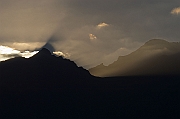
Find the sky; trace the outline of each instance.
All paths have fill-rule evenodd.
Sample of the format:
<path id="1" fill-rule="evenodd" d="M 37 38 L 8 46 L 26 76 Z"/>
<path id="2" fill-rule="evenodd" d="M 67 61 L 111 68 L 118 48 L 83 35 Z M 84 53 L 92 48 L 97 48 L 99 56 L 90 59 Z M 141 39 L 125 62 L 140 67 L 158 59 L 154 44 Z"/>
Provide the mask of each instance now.
<path id="1" fill-rule="evenodd" d="M 168 41 L 173 41 L 180 42 L 180 0 L 0 0 L 0 50 L 4 48 L 12 48 L 11 51 L 14 50 L 18 52 L 14 53 L 9 53 L 12 55 L 5 55 L 0 51 L 0 59 L 4 58 L 4 56 L 8 57 L 19 56 L 24 56 L 23 53 L 31 55 L 38 52 L 35 51 L 40 48 L 48 42 L 54 47 L 55 53 L 71 59 L 77 63 L 78 65 L 88 69 L 89 68 L 97 65 L 103 63 L 107 65 L 115 61 L 120 56 L 126 55 L 134 51 L 150 39 L 164 39 Z"/>

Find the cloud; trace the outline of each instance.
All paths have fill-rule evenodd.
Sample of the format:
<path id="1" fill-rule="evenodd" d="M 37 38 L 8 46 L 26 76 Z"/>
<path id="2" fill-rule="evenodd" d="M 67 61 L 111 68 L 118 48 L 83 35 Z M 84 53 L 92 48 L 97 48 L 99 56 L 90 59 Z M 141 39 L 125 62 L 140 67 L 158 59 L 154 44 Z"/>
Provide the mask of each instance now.
<path id="1" fill-rule="evenodd" d="M 0 54 L 4 55 L 5 54 L 19 54 L 21 52 L 19 51 L 14 49 L 6 46 L 0 46 Z"/>
<path id="2" fill-rule="evenodd" d="M 22 57 L 29 58 L 36 54 L 37 52 L 38 54 L 38 51 L 34 51 L 30 52 L 32 51 L 28 51 L 20 52 L 20 51 L 13 48 L 11 48 L 7 46 L 2 46 L 1 44 L 0 49 L 0 61 L 4 61 L 10 59 L 11 58 L 18 57 Z"/>
<path id="3" fill-rule="evenodd" d="M 31 50 L 37 49 L 41 46 L 42 46 L 46 43 L 44 42 L 16 42 L 12 43 L 7 43 L 8 46 L 15 48 L 17 48 L 23 51 L 28 50 L 33 51 Z"/>
<path id="4" fill-rule="evenodd" d="M 179 25 L 180 23 L 178 17 L 173 17 L 168 13 L 175 7 L 180 4 L 179 0 L 162 0 L 112 0 L 114 1 L 106 0 L 37 0 L 32 0 L 28 1 L 20 0 L 0 0 L 0 15 L 1 13 L 0 22 L 0 45 L 8 46 L 16 49 L 21 52 L 34 50 L 42 47 L 52 36 L 57 39 L 51 43 L 56 51 L 60 51 L 63 53 L 70 53 L 70 59 L 75 61 L 80 65 L 88 68 L 104 62 L 108 64 L 118 59 L 114 54 L 121 55 L 119 54 L 127 55 L 131 51 L 135 50 L 148 40 L 155 38 L 161 38 L 170 41 L 180 41 L 180 35 L 179 33 L 180 29 Z M 124 50 L 119 49 L 124 47 Z"/>
<path id="5" fill-rule="evenodd" d="M 101 29 L 101 28 L 109 26 L 109 24 L 103 22 L 97 25 L 98 30 L 99 29 Z"/>
<path id="6" fill-rule="evenodd" d="M 68 53 L 64 53 L 60 51 L 57 51 L 52 53 L 58 56 L 61 56 L 65 58 L 69 58 L 70 56 L 70 54 Z"/>
<path id="7" fill-rule="evenodd" d="M 171 14 L 173 14 L 178 15 L 180 12 L 180 7 L 176 7 L 178 8 L 174 8 L 171 12 Z"/>
<path id="8" fill-rule="evenodd" d="M 21 56 L 25 58 L 29 58 L 33 56 L 39 52 L 40 51 L 32 51 L 34 52 L 29 51 L 25 51 L 19 54 L 21 55 Z"/>
<path id="9" fill-rule="evenodd" d="M 7 58 L 8 59 L 16 57 L 21 57 L 21 55 L 19 54 L 0 54 L 3 58 Z M 1 61 L 1 60 L 0 59 L 0 61 Z M 3 61 L 3 60 L 2 59 L 2 61 Z"/>
<path id="10" fill-rule="evenodd" d="M 90 40 L 94 40 L 98 38 L 94 35 L 92 34 L 89 34 L 89 36 Z"/>

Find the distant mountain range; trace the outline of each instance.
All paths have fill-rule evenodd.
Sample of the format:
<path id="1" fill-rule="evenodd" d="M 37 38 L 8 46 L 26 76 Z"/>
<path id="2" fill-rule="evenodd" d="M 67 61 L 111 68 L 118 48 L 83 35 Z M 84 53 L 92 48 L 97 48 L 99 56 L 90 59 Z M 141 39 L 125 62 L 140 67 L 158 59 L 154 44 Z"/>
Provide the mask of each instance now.
<path id="1" fill-rule="evenodd" d="M 107 66 L 105 66 L 101 64 L 93 68 L 89 69 L 89 71 L 92 75 L 101 77 L 118 76 L 148 76 L 167 75 L 180 75 L 180 43 L 174 42 L 168 42 L 164 40 L 156 39 L 154 39 L 147 42 L 137 50 L 126 56 L 119 56 L 118 60 Z"/>
<path id="2" fill-rule="evenodd" d="M 166 76 L 158 77 L 114 77 L 102 78 L 93 76 L 85 69 L 76 65 L 73 61 L 52 55 L 47 49 L 42 49 L 35 55 L 28 59 L 20 57 L 14 58 L 0 63 L 0 119 L 24 118 L 22 119 L 31 118 L 42 118 L 46 119 L 48 118 L 52 119 L 67 118 L 93 119 L 98 118 L 106 119 L 117 118 L 168 118 L 180 118 L 179 112 L 180 104 L 179 96 L 180 88 L 180 82 L 179 77 L 174 76 L 170 77 Z M 146 51 L 140 49 L 141 52 L 134 53 L 134 56 L 141 56 Z M 149 46 L 150 50 L 152 46 L 151 41 L 144 46 Z M 135 57 L 131 57 L 132 54 L 128 56 L 133 58 L 129 60 L 137 59 Z M 148 50 L 148 47 L 144 48 Z M 172 48 L 177 48 L 173 46 Z"/>

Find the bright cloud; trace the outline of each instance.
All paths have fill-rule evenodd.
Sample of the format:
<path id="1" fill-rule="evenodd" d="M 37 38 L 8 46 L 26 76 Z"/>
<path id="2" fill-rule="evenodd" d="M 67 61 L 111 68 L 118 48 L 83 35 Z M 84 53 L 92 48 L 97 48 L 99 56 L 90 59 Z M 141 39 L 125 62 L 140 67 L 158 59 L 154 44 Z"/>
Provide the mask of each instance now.
<path id="1" fill-rule="evenodd" d="M 1 55 L 10 54 L 19 54 L 21 52 L 19 51 L 14 49 L 6 46 L 0 46 L 0 53 Z"/>
<path id="2" fill-rule="evenodd" d="M 42 42 L 30 42 L 24 43 L 20 42 L 16 42 L 14 43 L 9 43 L 8 46 L 21 50 L 33 50 L 39 48 L 39 47 L 44 45 L 46 43 Z"/>
<path id="3" fill-rule="evenodd" d="M 97 25 L 97 28 L 101 29 L 100 28 L 109 26 L 109 24 L 105 23 L 101 23 Z"/>
<path id="4" fill-rule="evenodd" d="M 94 40 L 98 38 L 94 35 L 92 34 L 89 34 L 89 36 L 90 40 Z"/>
<path id="5" fill-rule="evenodd" d="M 69 58 L 70 56 L 70 54 L 68 53 L 64 53 L 60 51 L 57 51 L 52 53 L 58 56 L 61 56 L 65 58 Z"/>
<path id="6" fill-rule="evenodd" d="M 26 51 L 33 51 L 42 47 L 46 42 L 50 42 L 53 46 L 55 50 L 53 51 L 58 51 L 71 53 L 70 59 L 82 66 L 89 67 L 95 66 L 101 63 L 111 63 L 118 58 L 114 55 L 110 55 L 111 53 L 116 55 L 127 54 L 127 50 L 119 49 L 121 47 L 129 49 L 137 49 L 140 45 L 153 38 L 159 38 L 166 39 L 170 41 L 180 41 L 179 27 L 180 23 L 177 18 L 172 18 L 172 16 L 170 15 L 179 16 L 179 0 L 152 0 L 143 0 L 145 1 L 139 0 L 135 1 L 131 0 L 111 0 L 111 2 L 108 0 L 40 0 L 29 0 L 28 2 L 24 2 L 24 0 L 6 0 L 1 0 L 0 5 L 0 27 L 0 44 L 4 46 L 8 46 L 22 52 Z M 121 41 L 121 39 L 130 39 L 130 41 Z M 55 40 L 48 40 L 53 37 Z M 108 55 L 108 58 L 102 58 Z M 117 54 L 113 53 L 117 51 Z"/>
<path id="7" fill-rule="evenodd" d="M 31 51 L 26 51 L 22 53 L 21 52 L 22 57 L 29 58 L 38 53 L 40 51 L 36 51 L 30 52 Z"/>
<path id="8" fill-rule="evenodd" d="M 180 7 L 176 7 L 178 8 L 174 8 L 171 12 L 171 14 L 176 14 L 177 16 L 180 12 Z"/>
<path id="9" fill-rule="evenodd" d="M 0 61 L 4 61 L 9 59 L 12 58 L 19 56 L 27 58 L 31 57 L 37 53 L 40 51 L 32 51 L 34 52 L 27 51 L 21 52 L 12 48 L 11 48 L 7 46 L 0 46 Z"/>

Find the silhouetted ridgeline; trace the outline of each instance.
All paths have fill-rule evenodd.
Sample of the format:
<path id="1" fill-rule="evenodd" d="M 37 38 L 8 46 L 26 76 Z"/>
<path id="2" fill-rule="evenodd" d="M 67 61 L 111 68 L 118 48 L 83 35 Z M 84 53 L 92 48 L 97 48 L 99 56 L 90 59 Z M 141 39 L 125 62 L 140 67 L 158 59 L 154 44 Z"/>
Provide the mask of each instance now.
<path id="1" fill-rule="evenodd" d="M 165 76 L 169 75 L 173 76 L 176 75 L 180 75 L 180 62 L 179 64 L 180 58 L 180 43 L 172 42 L 168 42 L 164 40 L 156 39 L 154 39 L 147 42 L 137 50 L 126 56 L 119 56 L 118 60 L 107 66 L 105 66 L 102 64 L 90 69 L 89 70 L 92 75 L 104 77 L 113 76 Z"/>
<path id="2" fill-rule="evenodd" d="M 38 54 L 29 59 L 20 58 L 16 58 L 0 63 L 0 118 L 72 118 L 159 118 L 163 117 L 168 118 L 175 118 L 180 117 L 180 92 L 180 84 L 179 77 L 120 77 L 98 78 L 90 75 L 88 71 L 76 65 L 75 63 L 69 60 L 54 56 L 46 49 L 42 49 Z"/>

